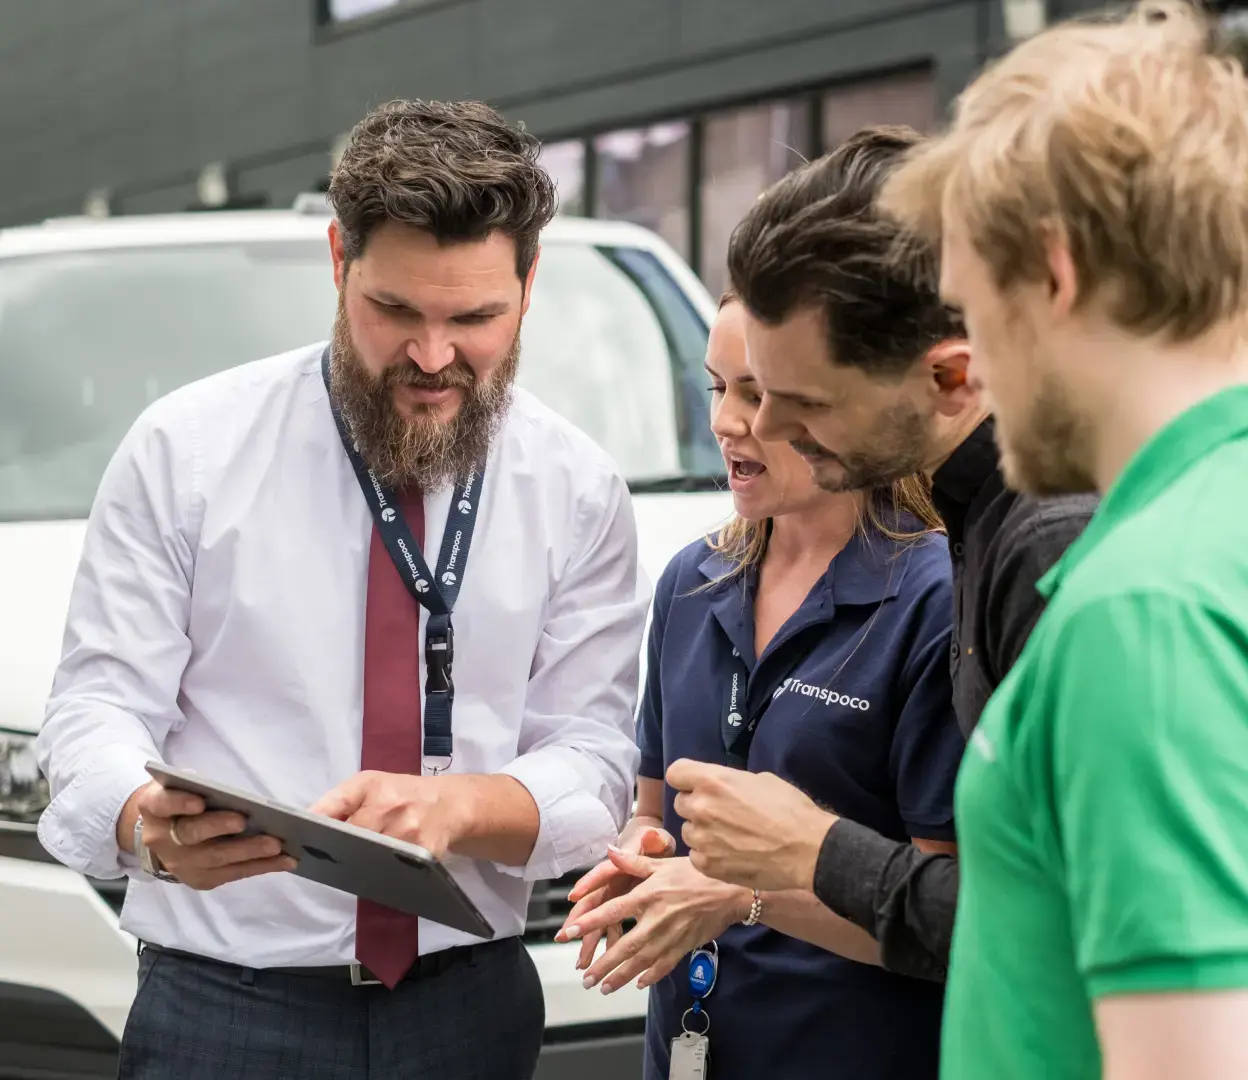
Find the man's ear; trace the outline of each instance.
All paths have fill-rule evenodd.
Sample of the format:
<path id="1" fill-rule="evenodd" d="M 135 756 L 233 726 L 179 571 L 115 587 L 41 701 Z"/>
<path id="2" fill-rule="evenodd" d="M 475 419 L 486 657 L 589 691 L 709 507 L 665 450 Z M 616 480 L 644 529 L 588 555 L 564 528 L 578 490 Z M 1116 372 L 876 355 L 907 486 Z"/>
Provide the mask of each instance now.
<path id="1" fill-rule="evenodd" d="M 335 285 L 340 292 L 343 287 L 347 273 L 347 264 L 343 239 L 340 225 L 336 219 L 329 224 L 328 236 L 333 268 Z"/>
<path id="2" fill-rule="evenodd" d="M 930 378 L 930 387 L 935 398 L 937 411 L 943 415 L 954 416 L 978 404 L 979 390 L 968 380 L 968 370 L 971 356 L 969 342 L 965 339 L 950 339 L 932 347 L 924 357 L 922 362 Z"/>
<path id="3" fill-rule="evenodd" d="M 535 252 L 534 258 L 523 283 L 523 289 L 521 311 L 522 318 L 527 313 L 531 301 L 533 285 L 541 252 L 540 244 Z"/>
<path id="4" fill-rule="evenodd" d="M 1043 227 L 1043 236 L 1049 275 L 1049 300 L 1054 318 L 1060 322 L 1070 315 L 1076 307 L 1079 291 L 1078 274 L 1065 230 L 1057 225 L 1049 223 Z"/>

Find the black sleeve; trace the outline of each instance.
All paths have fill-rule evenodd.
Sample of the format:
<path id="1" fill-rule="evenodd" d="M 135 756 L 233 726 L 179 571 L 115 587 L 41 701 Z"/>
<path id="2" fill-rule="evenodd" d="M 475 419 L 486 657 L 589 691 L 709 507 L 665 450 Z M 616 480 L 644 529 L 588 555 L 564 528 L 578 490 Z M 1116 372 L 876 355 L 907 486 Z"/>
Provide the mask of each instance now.
<path id="1" fill-rule="evenodd" d="M 994 556 L 984 570 L 984 640 L 989 668 L 995 685 L 1003 680 L 1017 660 L 1046 604 L 1035 585 L 1058 561 L 1086 526 L 1096 508 L 1097 500 L 1090 495 L 1040 500 L 1030 498 L 1021 500 L 1004 524 L 994 548 Z"/>
<path id="2" fill-rule="evenodd" d="M 945 981 L 958 892 L 958 862 L 954 856 L 921 852 L 913 843 L 892 841 L 857 823 L 840 818 L 826 834 L 817 863 L 814 884 L 815 895 L 826 907 L 869 932 L 880 943 L 883 967 L 892 972 L 935 981 Z"/>
<path id="3" fill-rule="evenodd" d="M 936 981 L 945 980 L 958 893 L 958 862 L 954 856 L 924 853 L 909 842 L 892 841 L 854 822 L 841 819 L 830 829 L 823 842 L 816 869 L 815 892 L 823 905 L 869 932 L 880 944 L 884 968 L 893 972 Z M 994 545 L 994 557 L 984 566 L 986 598 L 984 636 L 994 682 L 999 682 L 1015 663 L 1045 605 L 1035 586 L 1085 528 L 1097 505 L 1091 495 L 1042 500 L 1022 499 L 1007 519 Z"/>

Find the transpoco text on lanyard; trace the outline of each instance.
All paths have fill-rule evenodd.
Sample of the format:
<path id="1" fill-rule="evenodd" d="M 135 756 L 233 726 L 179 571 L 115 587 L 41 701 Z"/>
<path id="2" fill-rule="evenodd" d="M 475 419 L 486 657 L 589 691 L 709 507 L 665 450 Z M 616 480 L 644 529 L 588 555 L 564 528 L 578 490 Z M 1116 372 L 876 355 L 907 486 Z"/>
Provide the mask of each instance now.
<path id="1" fill-rule="evenodd" d="M 725 762 L 730 768 L 747 769 L 750 751 L 762 715 L 775 699 L 779 691 L 772 693 L 761 707 L 752 710 L 747 707 L 746 697 L 751 673 L 738 649 L 733 646 L 730 663 L 731 673 L 724 683 L 721 714 L 721 734 L 725 752 Z M 782 670 L 773 670 L 771 677 L 778 686 L 784 675 L 790 673 L 806 658 L 817 643 L 819 637 L 812 635 L 805 649 L 793 650 Z"/>
<path id="2" fill-rule="evenodd" d="M 484 474 L 484 462 L 470 473 L 452 502 L 444 532 L 436 576 L 431 572 L 391 490 L 379 483 L 360 455 L 332 396 L 330 373 L 330 347 L 322 355 L 322 375 L 340 438 L 385 547 L 413 599 L 428 610 L 425 646 L 426 667 L 422 757 L 426 769 L 436 774 L 449 768 L 453 758 L 452 711 L 454 696 L 452 669 L 454 654 L 453 609 L 463 581 L 476 520 Z"/>
<path id="3" fill-rule="evenodd" d="M 749 671 L 738 649 L 734 647 L 732 651 L 731 673 L 724 687 L 721 715 L 721 734 L 728 766 L 743 769 L 747 767 L 749 753 L 762 710 L 748 716 L 745 701 L 749 677 Z"/>

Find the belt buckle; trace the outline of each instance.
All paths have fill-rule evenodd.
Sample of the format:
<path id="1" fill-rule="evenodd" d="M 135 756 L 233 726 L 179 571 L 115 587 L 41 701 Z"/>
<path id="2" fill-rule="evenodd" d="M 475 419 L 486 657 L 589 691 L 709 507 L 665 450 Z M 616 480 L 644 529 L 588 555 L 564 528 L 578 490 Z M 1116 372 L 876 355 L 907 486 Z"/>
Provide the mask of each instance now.
<path id="1" fill-rule="evenodd" d="M 381 980 L 374 978 L 363 978 L 363 966 L 358 962 L 352 962 L 350 965 L 350 980 L 352 986 L 382 985 Z"/>

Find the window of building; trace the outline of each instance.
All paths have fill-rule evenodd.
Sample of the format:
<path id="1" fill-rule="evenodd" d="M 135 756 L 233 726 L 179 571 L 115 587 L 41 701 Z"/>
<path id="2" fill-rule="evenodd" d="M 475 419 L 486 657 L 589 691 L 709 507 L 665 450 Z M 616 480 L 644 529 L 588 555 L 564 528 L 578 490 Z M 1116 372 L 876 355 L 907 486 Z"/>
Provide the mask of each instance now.
<path id="1" fill-rule="evenodd" d="M 711 115 L 704 120 L 699 190 L 701 212 L 699 254 L 701 277 L 713 295 L 717 295 L 728 285 L 726 258 L 731 233 L 760 193 L 810 157 L 811 102 L 797 99 L 742 108 Z"/>
<path id="2" fill-rule="evenodd" d="M 330 22 L 345 22 L 394 7 L 410 0 L 323 0 L 324 20 Z"/>
<path id="3" fill-rule="evenodd" d="M 586 150 L 585 143 L 580 140 L 567 140 L 542 144 L 540 162 L 556 183 L 558 198 L 558 212 L 565 215 L 580 216 L 585 214 L 585 164 Z"/>
<path id="4" fill-rule="evenodd" d="M 836 88 L 824 94 L 822 101 L 822 133 L 825 152 L 833 149 L 860 128 L 870 125 L 907 125 L 927 134 L 934 129 L 939 117 L 938 96 L 934 76 L 930 69 L 862 81 Z"/>
<path id="5" fill-rule="evenodd" d="M 691 125 L 683 120 L 639 128 L 619 130 L 598 136 L 594 141 L 595 156 L 594 217 L 630 221 L 648 228 L 660 235 L 686 260 L 690 258 Z"/>

